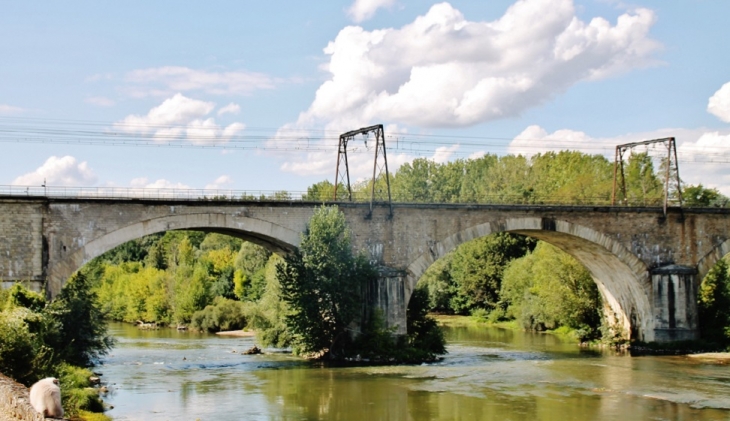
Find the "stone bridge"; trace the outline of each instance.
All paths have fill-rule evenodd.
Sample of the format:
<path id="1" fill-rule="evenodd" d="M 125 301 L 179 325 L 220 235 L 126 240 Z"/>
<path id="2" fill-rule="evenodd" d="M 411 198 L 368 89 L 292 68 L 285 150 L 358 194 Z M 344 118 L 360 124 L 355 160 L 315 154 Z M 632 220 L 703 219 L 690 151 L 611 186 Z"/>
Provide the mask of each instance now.
<path id="1" fill-rule="evenodd" d="M 606 314 L 634 338 L 646 341 L 670 341 L 696 338 L 698 333 L 696 297 L 701 280 L 718 259 L 730 252 L 730 209 L 686 209 L 670 208 L 667 215 L 659 208 L 414 204 L 394 204 L 392 208 L 378 205 L 371 213 L 368 203 L 337 203 L 345 215 L 353 234 L 353 249 L 366 254 L 380 269 L 380 277 L 370 288 L 371 304 L 384 310 L 388 324 L 404 334 L 407 304 L 419 278 L 432 263 L 465 242 L 499 232 L 509 232 L 530 236 L 550 243 L 572 255 L 590 271 L 602 294 Z M 32 197 L 0 197 L 0 278 L 3 282 L 28 281 L 54 298 L 70 275 L 91 259 L 127 241 L 158 232 L 186 229 L 227 234 L 259 244 L 277 253 L 284 253 L 297 247 L 307 222 L 319 204 L 314 202 L 102 199 L 83 199 Z"/>

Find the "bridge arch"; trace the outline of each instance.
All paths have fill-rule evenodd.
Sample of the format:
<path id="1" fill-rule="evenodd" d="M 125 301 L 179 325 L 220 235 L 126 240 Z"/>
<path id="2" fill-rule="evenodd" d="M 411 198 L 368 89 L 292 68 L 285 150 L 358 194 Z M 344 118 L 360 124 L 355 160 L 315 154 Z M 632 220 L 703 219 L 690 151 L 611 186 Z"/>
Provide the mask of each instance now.
<path id="1" fill-rule="evenodd" d="M 261 219 L 242 217 L 233 218 L 226 214 L 204 213 L 192 213 L 194 214 L 171 215 L 139 221 L 83 242 L 76 249 L 72 250 L 62 259 L 49 266 L 48 273 L 48 289 L 51 297 L 55 297 L 60 291 L 67 279 L 76 271 L 92 259 L 126 242 L 152 234 L 174 230 L 195 230 L 207 232 L 215 232 L 240 238 L 260 245 L 275 253 L 285 254 L 299 247 L 300 234 L 292 230 Z"/>
<path id="2" fill-rule="evenodd" d="M 406 297 L 410 297 L 418 281 L 431 264 L 464 243 L 485 236 L 502 232 L 516 233 L 546 241 L 571 255 L 588 269 L 597 285 L 614 320 L 634 337 L 645 340 L 645 334 L 653 331 L 653 318 L 651 302 L 652 287 L 648 269 L 642 261 L 618 242 L 607 236 L 590 228 L 565 221 L 529 217 L 491 221 L 467 228 L 429 246 L 428 250 L 423 253 L 409 265 L 406 283 Z"/>

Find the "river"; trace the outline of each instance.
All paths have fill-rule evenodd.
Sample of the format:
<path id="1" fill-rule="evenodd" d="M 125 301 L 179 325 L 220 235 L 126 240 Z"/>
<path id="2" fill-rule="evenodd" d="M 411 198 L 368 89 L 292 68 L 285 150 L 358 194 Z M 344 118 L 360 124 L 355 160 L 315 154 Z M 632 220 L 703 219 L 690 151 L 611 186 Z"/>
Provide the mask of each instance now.
<path id="1" fill-rule="evenodd" d="M 254 345 L 254 338 L 236 338 L 171 330 L 143 331 L 126 324 L 112 323 L 109 331 L 119 342 L 98 369 L 111 390 L 104 400 L 115 407 L 107 413 L 116 420 L 328 420 L 366 421 L 379 420 L 501 420 L 730 420 L 730 370 L 727 366 L 697 362 L 684 357 L 636 357 L 583 349 L 556 336 L 482 327 L 445 327 L 449 352 L 441 362 L 421 365 L 366 367 L 327 367 L 302 361 L 296 357 L 281 353 L 248 356 L 240 353 Z"/>

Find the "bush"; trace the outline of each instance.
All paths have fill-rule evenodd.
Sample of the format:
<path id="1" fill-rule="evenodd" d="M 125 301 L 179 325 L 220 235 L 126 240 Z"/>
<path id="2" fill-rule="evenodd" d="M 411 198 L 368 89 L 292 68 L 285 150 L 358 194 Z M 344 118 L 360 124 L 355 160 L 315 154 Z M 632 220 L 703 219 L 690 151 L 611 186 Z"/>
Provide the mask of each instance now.
<path id="1" fill-rule="evenodd" d="M 71 277 L 56 299 L 43 310 L 46 315 L 60 323 L 60 331 L 47 344 L 53 349 L 60 350 L 60 360 L 78 366 L 93 366 L 99 358 L 107 353 L 113 345 L 113 340 L 107 333 L 107 328 L 104 316 L 96 302 L 96 294 L 92 291 L 90 283 L 84 275 L 78 272 Z"/>
<path id="2" fill-rule="evenodd" d="M 706 276 L 701 285 L 698 298 L 699 322 L 700 332 L 702 339 L 713 342 L 722 347 L 727 347 L 730 343 L 730 266 L 725 259 L 721 259 L 709 272 Z"/>
<path id="3" fill-rule="evenodd" d="M 359 356 L 363 358 L 378 361 L 387 361 L 391 359 L 400 359 L 403 349 L 397 346 L 397 339 L 394 335 L 395 329 L 387 327 L 381 310 L 376 309 L 372 314 L 370 318 L 362 328 L 362 333 L 356 337 L 351 346 L 347 352 L 348 356 L 353 357 Z"/>
<path id="4" fill-rule="evenodd" d="M 41 294 L 31 291 L 25 288 L 20 284 L 16 283 L 9 289 L 7 302 L 9 306 L 16 307 L 23 307 L 35 312 L 41 311 L 45 306 L 45 299 Z"/>
<path id="5" fill-rule="evenodd" d="M 429 360 L 446 353 L 445 340 L 442 331 L 435 320 L 427 315 L 428 307 L 428 296 L 427 291 L 416 289 L 412 295 L 407 310 L 407 319 L 408 341 L 409 345 L 412 350 L 412 355 L 411 359 L 422 360 Z"/>
<path id="6" fill-rule="evenodd" d="M 434 319 L 427 315 L 429 295 L 426 289 L 416 289 L 411 297 L 407 312 L 407 335 L 403 336 L 394 335 L 395 329 L 387 327 L 382 312 L 377 310 L 373 312 L 367 323 L 363 326 L 361 334 L 355 338 L 348 350 L 347 354 L 350 358 L 358 356 L 377 362 L 418 362 L 434 360 L 438 355 L 446 354 L 444 335 Z"/>
<path id="7" fill-rule="evenodd" d="M 57 373 L 61 389 L 62 402 L 66 416 L 78 416 L 81 411 L 102 412 L 104 411 L 103 403 L 100 398 L 97 390 L 93 388 L 89 378 L 94 375 L 90 370 L 66 364 L 61 364 Z"/>
<path id="8" fill-rule="evenodd" d="M 195 330 L 213 332 L 243 329 L 246 325 L 246 320 L 243 303 L 223 297 L 216 297 L 212 305 L 205 306 L 205 309 L 195 312 L 192 317 L 190 327 Z"/>
<path id="9" fill-rule="evenodd" d="M 39 378 L 33 363 L 33 356 L 38 345 L 34 337 L 31 333 L 25 319 L 27 315 L 28 311 L 24 309 L 15 309 L 8 311 L 3 311 L 0 315 L 0 372 L 26 385 L 31 384 Z"/>

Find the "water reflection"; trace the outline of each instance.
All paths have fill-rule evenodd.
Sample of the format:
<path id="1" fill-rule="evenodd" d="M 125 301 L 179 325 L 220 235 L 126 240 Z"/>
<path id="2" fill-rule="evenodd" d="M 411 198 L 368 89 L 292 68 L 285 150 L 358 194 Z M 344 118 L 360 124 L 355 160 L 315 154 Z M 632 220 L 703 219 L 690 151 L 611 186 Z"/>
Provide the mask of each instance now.
<path id="1" fill-rule="evenodd" d="M 109 400 L 116 408 L 109 413 L 118 420 L 209 419 L 295 420 L 536 420 L 636 419 L 725 420 L 730 416 L 730 376 L 725 367 L 693 362 L 681 357 L 628 357 L 579 348 L 554 336 L 473 327 L 446 329 L 450 353 L 441 363 L 426 365 L 370 367 L 328 367 L 306 363 L 292 356 L 281 354 L 251 356 L 241 355 L 240 351 L 253 345 L 252 338 L 227 338 L 166 330 L 143 332 L 124 325 L 113 325 L 113 334 L 119 338 L 119 345 L 103 367 L 104 377 L 114 384 Z"/>

